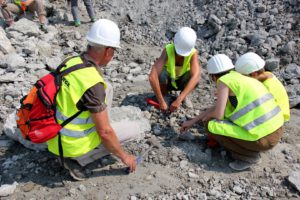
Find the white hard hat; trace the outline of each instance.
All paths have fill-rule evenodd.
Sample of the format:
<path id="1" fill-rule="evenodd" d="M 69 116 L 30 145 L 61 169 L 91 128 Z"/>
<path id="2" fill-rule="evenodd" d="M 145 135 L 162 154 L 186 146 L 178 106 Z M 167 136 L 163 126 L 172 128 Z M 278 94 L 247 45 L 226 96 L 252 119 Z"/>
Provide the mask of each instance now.
<path id="1" fill-rule="evenodd" d="M 218 54 L 209 59 L 207 65 L 207 69 L 209 74 L 218 74 L 229 70 L 234 68 L 234 66 L 230 58 L 224 54 Z"/>
<path id="2" fill-rule="evenodd" d="M 248 75 L 253 72 L 257 71 L 261 69 L 265 66 L 265 62 L 260 56 L 255 53 L 251 52 L 250 52 L 243 55 L 238 58 L 235 64 L 235 70 L 240 73 L 246 75 Z"/>
<path id="3" fill-rule="evenodd" d="M 195 45 L 197 37 L 195 31 L 192 29 L 188 27 L 182 27 L 175 35 L 174 41 L 175 47 L 175 49 L 176 53 L 182 56 L 188 56 L 191 52 Z"/>
<path id="4" fill-rule="evenodd" d="M 118 27 L 113 21 L 106 19 L 100 19 L 95 22 L 94 22 L 92 26 L 87 34 L 86 38 L 89 43 L 90 44 L 94 45 L 94 44 L 98 45 L 97 44 L 105 46 L 110 47 L 120 48 L 120 31 Z"/>

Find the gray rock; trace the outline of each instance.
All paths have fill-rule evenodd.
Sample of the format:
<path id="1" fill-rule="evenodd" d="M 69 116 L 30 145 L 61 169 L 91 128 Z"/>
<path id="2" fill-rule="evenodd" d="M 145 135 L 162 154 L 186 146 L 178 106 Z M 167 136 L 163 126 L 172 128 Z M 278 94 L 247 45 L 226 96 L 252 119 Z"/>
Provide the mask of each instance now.
<path id="1" fill-rule="evenodd" d="M 290 108 L 293 108 L 299 105 L 300 105 L 300 95 L 298 96 L 294 96 L 290 97 L 289 95 L 289 100 Z"/>
<path id="2" fill-rule="evenodd" d="M 259 3 L 256 8 L 256 11 L 262 13 L 266 11 L 266 5 Z"/>
<path id="3" fill-rule="evenodd" d="M 136 200 L 139 199 L 135 196 L 130 196 L 130 200 Z"/>
<path id="4" fill-rule="evenodd" d="M 50 26 L 49 24 L 48 28 L 48 32 L 49 33 L 40 35 L 40 39 L 43 41 L 51 43 L 54 43 L 54 40 L 58 33 L 58 31 L 54 26 Z"/>
<path id="5" fill-rule="evenodd" d="M 125 66 L 124 66 L 120 68 L 120 72 L 128 74 L 126 73 L 129 73 L 130 69 L 130 67 L 126 66 Z"/>
<path id="6" fill-rule="evenodd" d="M 16 122 L 16 116 L 15 112 L 13 112 L 7 117 L 3 127 L 4 131 L 5 134 L 10 138 L 14 140 L 19 142 L 27 148 L 39 151 L 41 150 L 45 150 L 47 149 L 47 145 L 45 143 L 39 144 L 35 144 L 23 138 L 22 135 L 17 127 Z"/>
<path id="7" fill-rule="evenodd" d="M 47 57 L 46 59 L 46 63 L 50 69 L 51 69 L 55 70 L 59 65 L 62 61 L 62 59 L 58 57 Z"/>
<path id="8" fill-rule="evenodd" d="M 26 42 L 22 43 L 22 49 L 23 53 L 30 55 L 37 55 L 38 53 L 38 48 L 36 47 L 36 43 L 38 42 L 30 41 L 24 41 Z"/>
<path id="9" fill-rule="evenodd" d="M 38 51 L 39 49 L 39 54 L 45 57 L 50 57 L 52 53 L 52 46 L 48 43 L 44 41 L 39 41 L 37 45 Z"/>
<path id="10" fill-rule="evenodd" d="M 149 131 L 151 130 L 151 126 L 149 120 L 144 117 L 143 114 L 143 113 L 139 108 L 131 106 L 124 106 L 120 107 L 115 107 L 110 109 L 109 114 L 111 122 L 112 120 L 112 124 L 115 122 L 122 122 L 126 123 L 127 122 L 131 122 L 132 124 L 133 120 L 139 128 L 139 130 L 138 131 L 143 133 L 144 132 Z"/>
<path id="11" fill-rule="evenodd" d="M 141 67 L 138 66 L 134 68 L 131 67 L 130 72 L 131 74 L 136 75 L 140 74 L 142 70 Z"/>
<path id="12" fill-rule="evenodd" d="M 11 140 L 0 140 L 0 148 L 6 147 L 5 148 L 12 146 L 14 142 Z"/>
<path id="13" fill-rule="evenodd" d="M 199 194 L 198 195 L 198 199 L 201 200 L 207 200 L 207 195 L 205 193 L 201 193 Z"/>
<path id="14" fill-rule="evenodd" d="M 25 79 L 20 79 L 18 78 L 18 74 L 14 73 L 6 73 L 5 75 L 1 75 L 0 78 L 0 83 L 9 83 L 14 82 L 19 80 L 23 80 Z"/>
<path id="15" fill-rule="evenodd" d="M 280 49 L 282 53 L 286 54 L 290 54 L 294 52 L 294 48 L 296 43 L 293 41 L 291 41 L 289 42 Z"/>
<path id="16" fill-rule="evenodd" d="M 180 161 L 180 168 L 182 169 L 186 169 L 188 166 L 188 161 L 187 160 L 184 160 Z"/>
<path id="17" fill-rule="evenodd" d="M 8 29 L 8 31 L 16 31 L 21 33 L 27 36 L 33 36 L 37 37 L 38 36 L 42 33 L 39 28 L 37 24 L 34 22 L 25 18 L 22 18 L 16 22 L 11 26 Z"/>
<path id="18" fill-rule="evenodd" d="M 221 25 L 222 24 L 222 20 L 221 20 L 215 15 L 213 14 L 209 16 L 208 23 L 212 24 L 215 25 L 213 24 Z"/>
<path id="19" fill-rule="evenodd" d="M 140 82 L 148 80 L 148 75 L 139 75 L 137 76 L 132 78 L 132 81 L 135 82 Z"/>
<path id="20" fill-rule="evenodd" d="M 270 71 L 274 71 L 279 69 L 279 67 L 280 59 L 278 58 L 273 58 L 266 60 L 266 63 L 265 68 Z"/>
<path id="21" fill-rule="evenodd" d="M 288 180 L 292 186 L 296 188 L 298 191 L 299 193 L 300 191 L 300 171 L 294 171 L 289 175 Z"/>
<path id="22" fill-rule="evenodd" d="M 293 64 L 290 64 L 286 67 L 285 72 L 283 75 L 283 78 L 286 79 L 300 78 L 300 66 L 296 65 L 298 64 L 291 63 Z"/>
<path id="23" fill-rule="evenodd" d="M 26 65 L 25 60 L 24 58 L 17 54 L 14 53 L 12 54 L 5 55 L 2 61 L 0 61 L 0 65 L 3 66 L 5 66 L 7 69 L 7 71 L 12 72 L 16 71 L 19 68 L 21 68 L 25 66 Z"/>
<path id="24" fill-rule="evenodd" d="M 234 192 L 240 195 L 243 193 L 244 193 L 244 191 L 241 187 L 237 185 L 238 186 L 234 186 L 233 189 Z"/>
<path id="25" fill-rule="evenodd" d="M 5 31 L 4 32 L 3 28 L 0 27 L 0 52 L 1 50 L 4 54 L 8 54 L 16 52 L 15 51 L 14 47 L 11 45 L 10 41 L 7 37 Z"/>
<path id="26" fill-rule="evenodd" d="M 12 183 L 14 184 L 8 185 L 10 184 L 5 184 L 0 187 L 0 197 L 5 197 L 10 195 L 13 194 L 18 184 L 17 182 Z"/>
<path id="27" fill-rule="evenodd" d="M 188 176 L 191 178 L 195 178 L 193 179 L 199 178 L 199 175 L 196 174 L 191 172 L 188 172 Z"/>
<path id="28" fill-rule="evenodd" d="M 82 184 L 79 185 L 79 190 L 83 192 L 86 192 L 87 188 L 86 190 L 86 187 Z"/>
<path id="29" fill-rule="evenodd" d="M 37 64 L 31 63 L 32 64 L 28 64 L 27 63 L 26 68 L 35 70 L 40 69 L 44 69 L 45 67 L 45 65 L 41 63 Z"/>

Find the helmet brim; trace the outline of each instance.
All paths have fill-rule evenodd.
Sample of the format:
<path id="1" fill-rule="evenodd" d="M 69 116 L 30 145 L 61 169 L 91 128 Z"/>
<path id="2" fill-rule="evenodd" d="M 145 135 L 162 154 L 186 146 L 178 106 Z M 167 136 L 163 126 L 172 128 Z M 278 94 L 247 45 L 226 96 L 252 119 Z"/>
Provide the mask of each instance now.
<path id="1" fill-rule="evenodd" d="M 189 51 L 184 51 L 176 48 L 176 47 L 175 45 L 175 50 L 178 55 L 185 57 L 189 55 L 190 55 L 191 51 L 192 53 L 192 49 Z"/>

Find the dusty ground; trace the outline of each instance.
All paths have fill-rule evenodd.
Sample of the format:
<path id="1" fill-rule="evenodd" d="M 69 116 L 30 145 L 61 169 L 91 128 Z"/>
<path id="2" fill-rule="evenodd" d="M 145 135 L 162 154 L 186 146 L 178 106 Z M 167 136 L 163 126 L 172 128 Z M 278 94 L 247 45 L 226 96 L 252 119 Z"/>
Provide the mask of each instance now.
<path id="1" fill-rule="evenodd" d="M 300 109 L 291 109 L 291 120 L 285 126 L 285 133 L 281 142 L 272 150 L 262 155 L 263 162 L 247 171 L 241 172 L 234 172 L 227 166 L 231 159 L 223 149 L 207 149 L 204 139 L 204 128 L 200 125 L 190 130 L 197 138 L 191 141 L 183 141 L 178 139 L 178 129 L 181 122 L 198 114 L 213 102 L 211 95 L 214 87 L 209 85 L 205 70 L 202 70 L 201 82 L 191 96 L 194 104 L 194 110 L 188 110 L 183 107 L 177 112 L 170 115 L 163 114 L 154 108 L 145 104 L 144 97 L 152 96 L 148 81 L 143 78 L 139 80 L 130 80 L 127 73 L 122 70 L 125 66 L 129 66 L 133 63 L 141 67 L 140 73 L 144 75 L 148 74 L 152 63 L 160 54 L 162 47 L 173 35 L 179 26 L 188 25 L 194 27 L 201 34 L 207 30 L 202 27 L 202 17 L 206 17 L 207 12 L 215 12 L 208 5 L 220 6 L 226 3 L 226 9 L 233 10 L 235 3 L 242 7 L 251 3 L 251 1 L 236 1 L 213 3 L 213 1 L 129 1 L 102 1 L 96 2 L 97 17 L 102 18 L 110 18 L 118 22 L 122 31 L 122 49 L 117 54 L 114 60 L 105 71 L 106 76 L 110 79 L 115 88 L 114 106 L 131 105 L 141 108 L 151 123 L 152 129 L 145 138 L 155 135 L 163 146 L 159 149 L 153 149 L 134 173 L 127 175 L 124 171 L 124 166 L 117 160 L 110 156 L 104 158 L 88 166 L 87 173 L 91 175 L 89 179 L 79 182 L 73 181 L 66 171 L 62 171 L 56 159 L 49 152 L 36 152 L 25 148 L 16 142 L 8 148 L 0 148 L 0 184 L 12 184 L 15 180 L 18 184 L 14 194 L 0 199 L 100 199 L 132 199 L 229 199 L 300 199 L 300 194 L 288 183 L 287 178 L 292 171 L 300 170 Z M 214 54 L 221 48 L 232 57 L 236 57 L 236 51 L 230 53 L 226 47 L 217 47 L 218 38 L 202 38 L 197 43 L 197 48 L 201 49 L 200 54 L 201 65 L 204 66 L 209 54 Z M 84 36 L 90 24 L 85 22 L 80 28 L 75 28 L 68 22 L 52 20 L 59 32 L 58 37 L 64 38 L 66 34 L 70 34 L 75 31 Z M 149 147 L 143 140 L 134 142 L 126 146 L 127 150 L 135 154 Z M 279 33 L 287 36 L 286 42 L 291 38 L 299 38 L 299 32 L 295 27 L 285 33 Z M 298 45 L 291 59 L 288 54 L 281 57 L 284 62 L 299 63 L 299 58 L 296 56 Z M 3 98 L 1 102 L 6 109 L 5 115 L 16 108 Z M 280 13 L 287 12 L 289 16 L 294 14 L 294 6 L 286 7 L 286 1 Z M 65 47 L 65 41 L 61 38 L 56 45 L 60 46 L 62 51 L 71 51 Z M 273 8 L 282 3 L 275 1 L 264 1 Z M 77 45 L 71 53 L 78 52 L 86 47 Z M 64 11 L 63 3 L 54 1 L 53 4 Z M 280 55 L 274 49 L 264 56 Z M 83 22 L 89 21 L 82 6 Z M 2 135 L 0 140 L 7 140 L 6 136 Z M 288 22 L 295 26 L 299 23 Z M 264 22 L 258 21 L 258 27 Z M 3 84 L 3 88 L 9 87 Z M 14 104 L 18 102 L 16 97 Z M 247 19 L 247 23 L 252 20 Z"/>

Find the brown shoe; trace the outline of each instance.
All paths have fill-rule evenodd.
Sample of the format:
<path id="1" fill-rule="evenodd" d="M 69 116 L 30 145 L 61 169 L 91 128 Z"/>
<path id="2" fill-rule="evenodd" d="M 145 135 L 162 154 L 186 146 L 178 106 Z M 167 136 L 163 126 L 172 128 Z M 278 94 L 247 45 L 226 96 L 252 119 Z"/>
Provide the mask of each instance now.
<path id="1" fill-rule="evenodd" d="M 87 177 L 84 172 L 84 169 L 74 160 L 66 158 L 64 158 L 64 165 L 65 169 L 67 169 L 72 177 L 76 180 L 81 181 L 86 179 Z"/>

